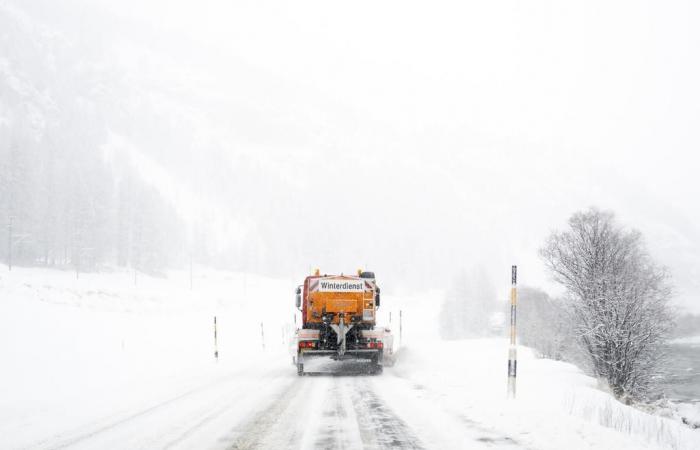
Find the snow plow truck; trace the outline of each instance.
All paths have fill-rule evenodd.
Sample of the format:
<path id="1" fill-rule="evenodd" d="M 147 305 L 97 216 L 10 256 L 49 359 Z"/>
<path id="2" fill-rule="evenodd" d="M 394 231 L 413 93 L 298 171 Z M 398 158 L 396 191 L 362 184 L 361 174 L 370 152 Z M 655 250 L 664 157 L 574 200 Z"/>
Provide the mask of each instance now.
<path id="1" fill-rule="evenodd" d="M 377 286 L 374 273 L 359 270 L 357 276 L 337 275 L 321 275 L 317 269 L 314 274 L 305 278 L 303 285 L 298 286 L 296 292 L 296 306 L 302 313 L 302 327 L 296 331 L 296 354 L 295 361 L 298 375 L 304 375 L 304 365 L 309 359 L 317 357 L 329 357 L 335 361 L 352 360 L 366 360 L 369 364 L 367 372 L 374 374 L 382 373 L 385 351 L 391 354 L 392 348 L 391 336 L 389 330 L 376 327 L 376 312 L 380 305 L 380 288 Z"/>

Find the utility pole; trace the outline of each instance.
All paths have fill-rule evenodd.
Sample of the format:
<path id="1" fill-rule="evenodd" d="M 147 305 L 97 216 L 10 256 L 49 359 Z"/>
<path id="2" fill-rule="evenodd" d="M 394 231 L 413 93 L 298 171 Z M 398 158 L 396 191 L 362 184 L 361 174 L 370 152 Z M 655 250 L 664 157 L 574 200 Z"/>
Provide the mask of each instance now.
<path id="1" fill-rule="evenodd" d="M 16 185 L 15 180 L 16 171 L 15 164 L 16 146 L 14 145 L 10 148 L 9 159 L 8 188 L 9 199 L 8 197 L 8 210 L 9 214 L 8 229 L 8 271 L 12 271 L 13 255 L 12 253 L 13 249 L 13 224 L 15 208 L 14 207 L 15 203 Z"/>
<path id="2" fill-rule="evenodd" d="M 193 259 L 192 252 L 190 252 L 190 290 L 193 290 Z"/>
<path id="3" fill-rule="evenodd" d="M 75 265 L 76 276 L 76 280 L 79 280 L 79 278 L 81 267 L 81 252 L 82 252 L 79 246 L 75 246 L 78 248 L 75 251 L 76 258 Z"/>
<path id="4" fill-rule="evenodd" d="M 8 225 L 8 268 L 10 272 L 12 269 L 12 252 L 13 242 L 12 244 L 13 236 L 13 217 L 10 213 Z"/>
<path id="5" fill-rule="evenodd" d="M 508 367 L 508 398 L 514 399 L 516 395 L 517 354 L 516 339 L 516 316 L 517 294 L 517 266 L 513 265 L 512 267 L 511 280 L 511 303 L 510 326 L 510 341 Z"/>

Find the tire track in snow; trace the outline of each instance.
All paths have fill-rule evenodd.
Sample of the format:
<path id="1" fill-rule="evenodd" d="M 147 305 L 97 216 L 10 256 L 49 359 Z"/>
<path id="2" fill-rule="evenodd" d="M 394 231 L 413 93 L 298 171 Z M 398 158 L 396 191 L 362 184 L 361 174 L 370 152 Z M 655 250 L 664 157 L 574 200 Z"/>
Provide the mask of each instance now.
<path id="1" fill-rule="evenodd" d="M 158 413 L 207 391 L 218 389 L 228 384 L 236 383 L 241 372 L 233 372 L 215 378 L 211 381 L 201 384 L 182 393 L 171 397 L 140 410 L 124 415 L 117 419 L 106 419 L 76 430 L 62 433 L 45 438 L 24 448 L 29 449 L 38 449 L 59 450 L 86 443 L 93 439 L 136 423 L 140 420 Z M 158 437 L 151 436 L 150 439 L 158 441 Z M 209 420 L 215 419 L 216 415 L 210 415 Z M 208 420 L 203 420 L 198 426 L 205 424 Z M 225 412 L 226 408 L 219 410 L 220 414 Z M 197 427 L 190 427 L 190 433 Z M 162 448 L 162 445 L 152 444 Z M 170 442 L 175 445 L 178 442 Z"/>
<path id="2" fill-rule="evenodd" d="M 227 447 L 232 450 L 249 450 L 263 448 L 292 448 L 299 443 L 301 437 L 292 423 L 288 423 L 291 416 L 299 416 L 305 412 L 305 401 L 313 400 L 314 394 L 311 383 L 304 383 L 305 379 L 299 379 L 282 393 L 279 398 L 268 407 L 260 412 L 252 419 L 235 428 L 224 440 L 234 441 Z M 265 442 L 275 441 L 275 447 L 270 447 Z M 299 417 L 293 417 L 294 421 L 299 420 Z M 295 408 L 301 411 L 294 411 Z"/>
<path id="3" fill-rule="evenodd" d="M 32 445 L 26 448 L 39 448 L 48 443 L 55 440 L 63 441 L 58 444 L 49 445 L 49 450 L 60 450 L 75 445 L 98 435 L 116 428 L 124 424 L 131 422 L 183 399 L 192 396 L 203 388 L 195 388 L 177 396 L 149 407 L 134 414 L 128 415 L 116 421 L 108 423 L 86 432 L 78 433 L 71 437 L 66 437 L 69 433 L 62 434 L 56 437 L 50 438 L 38 443 Z"/>
<path id="4" fill-rule="evenodd" d="M 324 402 L 321 409 L 321 419 L 317 423 L 317 429 L 311 435 L 311 445 L 306 446 L 318 449 L 355 449 L 362 445 L 359 423 L 351 400 L 352 382 L 357 378 L 332 378 L 332 388 L 328 391 L 331 401 Z"/>
<path id="5" fill-rule="evenodd" d="M 257 415 L 254 419 L 243 425 L 241 433 L 228 448 L 232 450 L 274 449 L 350 449 L 361 448 L 378 450 L 391 448 L 420 449 L 424 447 L 405 422 L 398 417 L 379 397 L 373 390 L 372 377 L 362 376 L 303 377 L 282 394 L 279 400 Z"/>
<path id="6" fill-rule="evenodd" d="M 219 418 L 229 411 L 239 408 L 243 399 L 255 395 L 255 391 L 249 390 L 242 395 L 234 398 L 229 397 L 225 397 L 217 402 L 218 408 L 211 405 L 205 406 L 201 412 L 195 415 L 199 420 L 195 420 L 193 425 L 188 425 L 184 430 L 180 430 L 178 436 L 170 439 L 162 448 L 167 449 L 177 448 L 177 447 L 205 426 Z M 283 390 L 289 389 L 286 386 Z M 213 412 L 210 411 L 215 408 Z"/>
<path id="7" fill-rule="evenodd" d="M 353 402 L 360 425 L 360 431 L 364 448 L 381 449 L 399 448 L 406 449 L 420 449 L 424 448 L 417 437 L 412 432 L 409 426 L 388 407 L 366 383 L 356 383 Z"/>

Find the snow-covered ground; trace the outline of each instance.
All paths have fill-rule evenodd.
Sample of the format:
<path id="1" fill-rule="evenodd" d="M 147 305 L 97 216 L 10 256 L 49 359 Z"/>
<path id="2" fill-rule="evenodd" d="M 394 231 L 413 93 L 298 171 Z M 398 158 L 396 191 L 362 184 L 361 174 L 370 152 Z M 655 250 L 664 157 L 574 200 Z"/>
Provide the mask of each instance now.
<path id="1" fill-rule="evenodd" d="M 390 310 L 399 357 L 396 365 L 379 376 L 329 376 L 297 377 L 287 349 L 294 321 L 293 294 L 296 280 L 278 280 L 242 274 L 195 270 L 194 289 L 189 288 L 189 273 L 169 273 L 167 278 L 153 278 L 126 272 L 81 275 L 79 280 L 70 272 L 18 268 L 9 273 L 0 269 L 0 430 L 0 447 L 36 449 L 79 448 L 93 449 L 120 448 L 497 448 L 580 449 L 700 448 L 700 434 L 667 419 L 652 416 L 617 403 L 572 365 L 536 358 L 525 348 L 520 348 L 517 400 L 505 399 L 507 343 L 503 338 L 442 343 L 435 332 L 438 292 L 409 296 L 385 293 L 381 317 L 387 324 Z M 213 315 L 219 322 L 219 362 L 213 360 Z M 403 318 L 399 340 L 398 310 Z"/>

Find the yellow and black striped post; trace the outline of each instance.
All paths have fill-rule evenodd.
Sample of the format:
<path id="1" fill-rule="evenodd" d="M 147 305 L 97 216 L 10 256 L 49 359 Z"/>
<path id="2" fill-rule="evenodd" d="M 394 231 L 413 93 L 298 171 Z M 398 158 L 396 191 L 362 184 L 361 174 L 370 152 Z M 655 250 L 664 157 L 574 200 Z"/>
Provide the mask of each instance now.
<path id="1" fill-rule="evenodd" d="M 517 355 L 516 340 L 516 316 L 517 294 L 517 266 L 512 266 L 511 283 L 511 303 L 510 326 L 510 342 L 509 349 L 508 372 L 508 398 L 515 398 L 516 394 Z"/>

